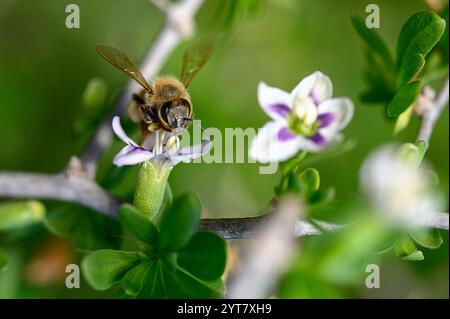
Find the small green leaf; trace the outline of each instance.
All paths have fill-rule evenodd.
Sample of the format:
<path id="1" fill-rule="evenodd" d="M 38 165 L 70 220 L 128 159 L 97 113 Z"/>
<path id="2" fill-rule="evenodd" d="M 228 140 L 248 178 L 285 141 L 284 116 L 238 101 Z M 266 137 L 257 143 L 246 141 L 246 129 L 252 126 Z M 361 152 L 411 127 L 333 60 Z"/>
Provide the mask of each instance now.
<path id="1" fill-rule="evenodd" d="M 168 298 L 211 298 L 219 296 L 219 292 L 214 290 L 212 285 L 201 280 L 193 276 L 182 269 L 178 268 L 172 270 L 166 266 L 162 266 L 161 269 L 164 282 L 167 293 Z"/>
<path id="2" fill-rule="evenodd" d="M 206 280 L 213 280 L 219 278 L 224 273 L 226 262 L 226 246 L 224 241 L 220 237 L 213 233 L 207 232 L 196 232 L 194 235 L 185 247 L 179 252 L 177 260 L 178 265 L 185 269 L 198 278 Z"/>
<path id="3" fill-rule="evenodd" d="M 408 261 L 420 261 L 424 259 L 423 253 L 417 249 L 413 242 L 412 241 L 408 236 L 405 236 L 399 240 L 395 245 L 395 251 L 397 256 L 401 258 L 401 260 Z"/>
<path id="4" fill-rule="evenodd" d="M 406 164 L 411 165 L 415 167 L 419 167 L 423 159 L 425 154 L 423 149 L 418 147 L 416 144 L 410 143 L 405 143 L 401 145 L 400 146 L 397 152 L 398 155 Z"/>
<path id="5" fill-rule="evenodd" d="M 309 195 L 319 190 L 320 184 L 320 175 L 318 171 L 316 169 L 312 168 L 308 168 L 302 172 L 299 176 L 299 180 L 300 188 L 306 195 Z"/>
<path id="6" fill-rule="evenodd" d="M 110 248 L 115 249 L 119 247 L 122 241 L 122 228 L 118 221 L 109 218 L 84 207 L 74 204 L 63 204 L 49 212 L 44 224 L 50 232 L 59 237 L 70 239 L 72 244 L 77 250 L 87 251 Z"/>
<path id="7" fill-rule="evenodd" d="M 153 261 L 145 261 L 140 263 L 130 270 L 126 274 L 123 279 L 123 287 L 126 294 L 130 296 L 135 297 L 139 295 L 147 283 L 148 279 L 154 278 L 154 273 L 156 268 L 156 263 Z M 153 282 L 150 283 L 153 284 Z"/>
<path id="8" fill-rule="evenodd" d="M 201 212 L 201 205 L 198 198 L 195 194 L 189 193 L 191 194 L 186 194 L 179 197 L 174 201 L 171 207 L 164 212 L 161 219 L 160 234 L 160 246 L 162 249 L 173 250 L 177 250 L 185 246 L 195 231 L 199 221 Z"/>
<path id="9" fill-rule="evenodd" d="M 411 231 L 409 234 L 414 241 L 423 247 L 430 249 L 435 249 L 439 248 L 442 244 L 443 240 L 438 230 L 434 229 L 418 229 L 420 230 Z"/>
<path id="10" fill-rule="evenodd" d="M 397 47 L 397 64 L 399 71 L 397 79 L 397 85 L 399 87 L 411 80 L 417 74 L 421 71 L 425 63 L 425 57 L 438 42 L 442 36 L 445 30 L 445 20 L 441 18 L 436 14 L 430 11 L 426 11 L 417 13 L 408 19 L 403 26 L 399 36 Z"/>
<path id="11" fill-rule="evenodd" d="M 88 83 L 83 93 L 82 98 L 82 106 L 88 110 L 93 110 L 97 111 L 101 109 L 105 102 L 107 94 L 107 88 L 106 84 L 104 80 L 100 78 L 92 78 Z"/>
<path id="12" fill-rule="evenodd" d="M 212 281 L 205 281 L 198 279 L 179 267 L 173 267 L 168 265 L 160 260 L 154 263 L 148 271 L 143 275 L 142 286 L 138 283 L 134 284 L 133 293 L 140 288 L 140 291 L 136 298 L 209 298 L 221 296 L 224 292 L 223 280 L 219 279 Z"/>
<path id="13" fill-rule="evenodd" d="M 140 254 L 136 252 L 132 252 L 109 250 L 99 250 L 91 253 L 82 259 L 81 266 L 84 275 L 89 284 L 96 290 L 105 290 L 111 287 L 112 285 L 121 280 L 124 275 L 132 268 L 141 261 Z"/>
<path id="14" fill-rule="evenodd" d="M 408 109 L 399 115 L 396 121 L 394 129 L 394 135 L 396 135 L 408 127 L 409 124 L 413 113 L 413 106 L 410 106 Z"/>
<path id="15" fill-rule="evenodd" d="M 416 100 L 420 92 L 421 83 L 422 82 L 418 81 L 408 83 L 401 87 L 387 107 L 387 113 L 388 117 L 393 118 L 398 116 L 408 109 Z"/>
<path id="16" fill-rule="evenodd" d="M 163 264 L 161 261 L 156 261 L 152 267 L 145 275 L 143 281 L 144 285 L 136 298 L 151 298 L 156 299 L 167 298 L 171 297 L 168 294 L 162 274 L 162 270 Z"/>
<path id="17" fill-rule="evenodd" d="M 385 64 L 389 66 L 394 66 L 394 61 L 391 52 L 383 38 L 381 37 L 375 29 L 366 27 L 365 21 L 362 17 L 358 16 L 352 16 L 351 21 L 354 28 L 369 47 L 379 54 L 382 58 Z"/>
<path id="18" fill-rule="evenodd" d="M 45 207 L 42 203 L 35 201 L 22 201 L 18 202 L 7 202 L 0 204 L 0 231 L 5 231 L 17 228 L 24 227 L 42 220 L 45 218 Z"/>
<path id="19" fill-rule="evenodd" d="M 121 223 L 125 228 L 128 231 L 138 239 L 148 244 L 153 247 L 156 247 L 158 242 L 158 231 L 152 222 L 147 218 L 133 206 L 129 204 L 123 204 L 119 210 L 119 219 Z"/>
<path id="20" fill-rule="evenodd" d="M 1 250 L 0 251 L 0 271 L 4 269 L 8 266 L 9 262 L 9 261 L 5 253 Z"/>
<path id="21" fill-rule="evenodd" d="M 401 260 L 406 261 L 420 261 L 424 260 L 424 256 L 422 252 L 423 251 L 417 250 L 406 256 L 401 257 Z"/>

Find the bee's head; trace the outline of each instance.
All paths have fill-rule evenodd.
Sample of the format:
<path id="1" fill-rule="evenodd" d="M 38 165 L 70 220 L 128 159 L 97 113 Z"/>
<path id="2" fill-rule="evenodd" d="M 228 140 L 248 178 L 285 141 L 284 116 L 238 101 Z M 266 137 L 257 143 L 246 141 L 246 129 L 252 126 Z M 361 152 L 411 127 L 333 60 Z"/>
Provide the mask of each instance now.
<path id="1" fill-rule="evenodd" d="M 168 102 L 163 105 L 161 109 L 161 116 L 166 125 L 170 129 L 176 131 L 181 131 L 189 127 L 190 123 L 192 122 L 191 118 L 192 114 L 192 107 L 190 102 L 186 99 L 182 98 L 178 98 Z"/>

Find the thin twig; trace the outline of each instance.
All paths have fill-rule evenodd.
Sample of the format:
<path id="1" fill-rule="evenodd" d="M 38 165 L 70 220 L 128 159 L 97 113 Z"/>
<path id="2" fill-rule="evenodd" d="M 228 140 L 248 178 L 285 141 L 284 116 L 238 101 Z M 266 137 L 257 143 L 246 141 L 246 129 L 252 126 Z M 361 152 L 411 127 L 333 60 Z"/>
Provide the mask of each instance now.
<path id="1" fill-rule="evenodd" d="M 154 1 L 152 2 L 166 14 L 166 23 L 159 33 L 156 39 L 145 56 L 140 69 L 146 79 L 150 79 L 157 75 L 164 64 L 170 55 L 180 42 L 192 35 L 194 31 L 194 17 L 201 6 L 204 0 L 182 0 L 174 4 L 164 1 Z M 92 178 L 95 176 L 96 166 L 101 155 L 110 143 L 112 139 L 111 121 L 114 115 L 118 115 L 123 113 L 133 93 L 137 92 L 141 89 L 134 81 L 130 80 L 128 84 L 111 113 L 102 122 L 81 156 L 82 161 L 87 169 L 88 175 Z"/>
<path id="2" fill-rule="evenodd" d="M 448 104 L 449 98 L 449 78 L 447 77 L 446 81 L 439 94 L 432 106 L 422 117 L 422 121 L 419 133 L 416 140 L 421 140 L 425 142 L 428 148 L 433 130 L 436 122 L 445 108 Z"/>
<path id="3" fill-rule="evenodd" d="M 117 218 L 117 212 L 120 204 L 120 200 L 107 193 L 100 187 L 89 179 L 84 177 L 70 176 L 64 173 L 51 175 L 49 174 L 2 172 L 0 175 L 0 196 L 10 198 L 27 198 L 50 199 L 77 203 L 81 205 L 92 209 L 109 217 Z"/>
<path id="4" fill-rule="evenodd" d="M 0 172 L 0 197 L 13 198 L 24 198 L 49 199 L 73 202 L 92 209 L 111 218 L 117 218 L 118 207 L 124 202 L 105 191 L 87 176 L 79 173 L 73 173 L 73 169 L 69 167 L 65 172 L 56 175 L 15 172 Z M 267 223 L 270 219 L 272 213 L 267 213 L 261 216 L 237 218 L 201 219 L 198 230 L 205 230 L 214 232 L 226 240 L 255 237 Z M 321 234 L 322 230 L 329 231 L 337 230 L 346 226 L 333 224 L 321 221 L 314 221 L 314 224 L 304 220 L 296 220 L 294 231 L 296 237 Z M 421 226 L 449 230 L 449 214 L 442 212 L 436 212 L 429 215 L 429 219 L 421 221 Z"/>

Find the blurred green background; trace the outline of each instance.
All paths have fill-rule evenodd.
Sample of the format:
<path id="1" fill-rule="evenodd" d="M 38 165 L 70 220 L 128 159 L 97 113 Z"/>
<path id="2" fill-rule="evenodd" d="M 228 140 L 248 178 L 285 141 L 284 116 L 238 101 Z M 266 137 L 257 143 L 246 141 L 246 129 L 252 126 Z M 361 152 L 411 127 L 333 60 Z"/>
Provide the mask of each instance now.
<path id="1" fill-rule="evenodd" d="M 402 23 L 413 13 L 428 8 L 423 0 L 374 1 L 348 0 L 337 1 L 329 0 L 311 1 L 271 0 L 262 2 L 256 14 L 240 20 L 229 35 L 217 41 L 211 59 L 190 86 L 195 113 L 205 128 L 260 127 L 268 120 L 256 100 L 256 88 L 260 80 L 289 92 L 305 76 L 318 69 L 330 76 L 334 85 L 334 96 L 349 96 L 355 103 L 355 116 L 345 132 L 346 137 L 358 139 L 357 147 L 344 155 L 314 165 L 321 173 L 322 185 L 335 187 L 339 198 L 357 193 L 359 167 L 366 155 L 375 147 L 388 141 L 413 141 L 419 125 L 417 118 L 407 130 L 394 138 L 392 134 L 394 123 L 385 120 L 383 107 L 365 105 L 358 101 L 358 95 L 365 87 L 362 75 L 364 57 L 361 41 L 351 26 L 350 15 L 354 13 L 364 14 L 366 4 L 375 3 L 381 7 L 381 33 L 393 48 Z M 36 1 L 2 0 L 0 6 L 0 170 L 18 170 L 42 172 L 56 172 L 64 168 L 70 156 L 80 153 L 88 137 L 76 134 L 75 123 L 85 115 L 80 105 L 82 94 L 90 78 L 101 77 L 107 82 L 110 100 L 127 81 L 126 77 L 101 59 L 93 47 L 99 42 L 116 46 L 126 51 L 135 62 L 141 59 L 164 23 L 162 14 L 146 0 L 125 1 L 77 0 L 81 13 L 81 29 L 65 28 L 66 6 L 74 1 Z M 204 205 L 204 215 L 209 217 L 257 215 L 267 210 L 278 175 L 259 175 L 259 164 L 217 164 L 182 164 L 173 171 L 169 180 L 175 194 L 190 190 L 197 191 Z M 394 261 L 386 263 L 386 277 L 382 279 L 382 289 L 375 291 L 361 290 L 361 296 L 378 297 L 448 297 L 448 243 L 442 249 L 428 252 L 426 261 L 414 265 Z M 438 174 L 443 195 L 448 193 L 449 134 L 448 107 L 438 122 L 427 158 Z M 197 16 L 199 35 L 209 35 L 222 0 L 207 0 Z M 178 75 L 185 45 L 181 45 L 169 59 L 162 73 Z M 51 291 L 41 296 L 53 296 Z"/>

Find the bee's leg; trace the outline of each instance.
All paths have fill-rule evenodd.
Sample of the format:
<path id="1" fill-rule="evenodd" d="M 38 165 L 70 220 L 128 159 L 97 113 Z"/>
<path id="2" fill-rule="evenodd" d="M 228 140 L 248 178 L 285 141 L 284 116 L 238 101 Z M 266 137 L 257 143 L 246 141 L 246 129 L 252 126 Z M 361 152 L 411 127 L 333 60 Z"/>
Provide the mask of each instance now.
<path id="1" fill-rule="evenodd" d="M 154 109 L 147 105 L 143 104 L 141 104 L 139 110 L 140 119 L 141 119 L 140 123 L 141 135 L 143 141 L 145 141 L 146 137 L 151 133 L 161 128 L 161 124 L 158 120 L 157 115 Z"/>

